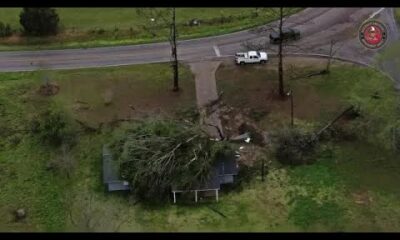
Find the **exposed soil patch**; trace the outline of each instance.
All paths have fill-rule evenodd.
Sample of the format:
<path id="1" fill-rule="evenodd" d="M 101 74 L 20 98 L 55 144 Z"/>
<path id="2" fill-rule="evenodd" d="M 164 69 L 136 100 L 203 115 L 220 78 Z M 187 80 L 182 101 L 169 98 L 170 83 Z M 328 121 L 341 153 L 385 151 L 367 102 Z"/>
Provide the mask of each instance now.
<path id="1" fill-rule="evenodd" d="M 276 60 L 272 59 L 267 65 L 255 65 L 237 66 L 229 62 L 224 62 L 216 72 L 217 84 L 220 91 L 224 91 L 224 99 L 227 105 L 238 109 L 238 111 L 254 119 L 254 113 L 257 121 L 267 129 L 279 125 L 283 121 L 272 121 L 273 116 L 284 119 L 286 125 L 290 122 L 291 106 L 290 97 L 281 98 L 278 94 L 278 74 L 276 70 Z M 294 110 L 294 117 L 301 120 L 312 121 L 319 119 L 321 114 L 325 114 L 329 111 L 336 112 L 339 106 L 339 101 L 336 97 L 327 96 L 321 97 L 317 90 L 310 83 L 303 83 L 299 76 L 305 76 L 320 71 L 325 67 L 325 63 L 321 59 L 297 58 L 291 58 L 287 57 L 285 61 L 286 70 L 284 78 L 285 91 L 292 90 L 293 94 Z M 312 82 L 312 78 L 305 78 Z"/>
<path id="2" fill-rule="evenodd" d="M 60 90 L 60 88 L 58 84 L 54 83 L 49 83 L 41 85 L 38 91 L 38 93 L 42 96 L 52 96 L 58 94 L 58 93 Z"/>
<path id="3" fill-rule="evenodd" d="M 121 70 L 116 70 L 108 72 L 104 71 L 81 70 L 79 73 L 66 73 L 60 77 L 59 85 L 63 90 L 56 96 L 62 101 L 66 103 L 68 107 L 79 121 L 95 128 L 103 124 L 111 124 L 117 122 L 126 121 L 151 116 L 155 117 L 160 116 L 174 116 L 177 111 L 185 107 L 192 106 L 195 104 L 195 96 L 194 81 L 185 68 L 181 67 L 182 75 L 180 79 L 181 90 L 178 92 L 171 92 L 172 82 L 170 79 L 170 70 L 168 65 L 161 65 L 160 69 L 155 72 L 152 65 L 146 66 L 123 67 Z"/>

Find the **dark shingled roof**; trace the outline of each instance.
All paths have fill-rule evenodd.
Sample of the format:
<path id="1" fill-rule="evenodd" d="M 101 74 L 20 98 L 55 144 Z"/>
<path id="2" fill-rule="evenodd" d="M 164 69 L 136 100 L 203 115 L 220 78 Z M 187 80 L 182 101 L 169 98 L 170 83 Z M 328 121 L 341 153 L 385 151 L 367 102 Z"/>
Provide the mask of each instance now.
<path id="1" fill-rule="evenodd" d="M 206 183 L 202 184 L 198 184 L 194 186 L 190 189 L 186 189 L 180 186 L 172 186 L 172 191 L 177 191 L 196 190 L 205 190 L 220 189 L 220 180 L 218 174 L 218 172 L 216 168 L 212 168 L 212 172 L 209 179 Z"/>
<path id="2" fill-rule="evenodd" d="M 236 158 L 234 155 L 230 155 L 223 158 L 221 158 L 217 161 L 216 166 L 218 169 L 218 174 L 219 176 L 226 175 L 237 175 L 239 170 Z"/>
<path id="3" fill-rule="evenodd" d="M 220 185 L 226 183 L 231 183 L 233 182 L 233 178 L 226 178 L 226 176 L 238 175 L 238 166 L 237 161 L 234 155 L 230 155 L 223 158 L 219 158 L 215 163 L 212 169 L 212 172 L 209 179 L 206 183 L 201 185 L 195 186 L 191 189 L 189 190 L 199 190 L 216 189 L 220 189 Z M 172 190 L 175 191 L 181 191 L 185 189 L 176 186 L 172 186 Z"/>
<path id="4" fill-rule="evenodd" d="M 107 186 L 107 190 L 110 191 L 124 190 L 128 190 L 130 189 L 129 184 L 125 181 L 121 180 L 119 176 L 119 167 L 118 162 L 113 160 L 111 152 L 108 148 L 107 146 L 103 146 L 103 183 Z"/>

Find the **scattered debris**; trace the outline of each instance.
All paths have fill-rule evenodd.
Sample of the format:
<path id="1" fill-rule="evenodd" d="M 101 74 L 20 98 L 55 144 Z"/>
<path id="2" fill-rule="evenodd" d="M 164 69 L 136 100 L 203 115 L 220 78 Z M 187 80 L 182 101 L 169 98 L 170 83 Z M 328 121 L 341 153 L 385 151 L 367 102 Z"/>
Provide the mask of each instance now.
<path id="1" fill-rule="evenodd" d="M 357 193 L 352 193 L 352 197 L 353 197 L 355 203 L 358 204 L 362 205 L 366 205 L 372 202 L 373 200 L 372 196 L 370 196 L 368 192 L 359 192 Z"/>
<path id="2" fill-rule="evenodd" d="M 191 19 L 188 23 L 189 26 L 200 26 L 200 20 L 195 18 L 196 19 Z"/>
<path id="3" fill-rule="evenodd" d="M 25 209 L 21 208 L 19 210 L 18 208 L 15 212 L 15 216 L 17 222 L 18 221 L 25 219 L 27 214 Z"/>
<path id="4" fill-rule="evenodd" d="M 243 134 L 238 136 L 232 137 L 228 140 L 232 141 L 246 141 L 246 139 L 250 138 L 250 134 L 251 133 L 247 132 Z"/>
<path id="5" fill-rule="evenodd" d="M 371 97 L 374 99 L 381 99 L 381 97 L 379 93 L 379 92 L 376 91 Z"/>
<path id="6" fill-rule="evenodd" d="M 251 124 L 247 123 L 244 123 L 240 125 L 238 129 L 240 133 L 250 132 L 250 136 L 247 138 L 245 140 L 246 143 L 249 143 L 252 138 L 253 143 L 261 146 L 265 146 L 266 141 L 265 140 L 261 130 L 260 130 L 255 126 Z"/>

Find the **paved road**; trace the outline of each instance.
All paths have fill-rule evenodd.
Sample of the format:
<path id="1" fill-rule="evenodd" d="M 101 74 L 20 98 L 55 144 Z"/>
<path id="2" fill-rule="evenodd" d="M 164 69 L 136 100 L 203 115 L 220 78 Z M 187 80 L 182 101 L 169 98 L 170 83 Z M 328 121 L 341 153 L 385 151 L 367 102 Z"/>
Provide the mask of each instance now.
<path id="1" fill-rule="evenodd" d="M 69 69 L 112 66 L 160 62 L 166 62 L 170 60 L 170 50 L 168 42 L 142 45 L 80 49 L 54 50 L 28 51 L 0 52 L 0 71 L 32 71 L 40 68 L 53 69 Z M 303 38 L 297 43 L 302 49 L 288 47 L 286 50 L 292 52 L 323 53 L 328 53 L 330 39 L 336 39 L 343 45 L 336 56 L 349 58 L 371 64 L 377 51 L 364 49 L 359 43 L 357 37 L 357 31 L 360 24 L 381 9 L 377 8 L 309 8 L 286 19 L 286 26 L 295 26 L 302 31 Z M 265 40 L 265 37 L 261 37 L 249 30 L 224 35 L 179 42 L 179 59 L 192 62 L 233 55 L 237 51 L 243 50 L 242 44 L 247 41 L 258 42 Z M 373 17 L 383 20 L 389 27 L 389 36 L 395 35 L 397 30 L 393 25 L 392 9 L 385 9 Z"/>

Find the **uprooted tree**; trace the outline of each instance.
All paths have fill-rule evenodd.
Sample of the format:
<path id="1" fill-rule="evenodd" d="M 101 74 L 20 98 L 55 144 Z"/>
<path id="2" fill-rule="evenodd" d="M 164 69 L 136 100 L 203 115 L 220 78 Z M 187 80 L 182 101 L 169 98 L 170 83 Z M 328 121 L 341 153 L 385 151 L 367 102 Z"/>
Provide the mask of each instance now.
<path id="1" fill-rule="evenodd" d="M 116 154 L 120 161 L 122 178 L 130 182 L 134 193 L 137 198 L 148 201 L 155 201 L 164 199 L 169 196 L 171 187 L 176 185 L 182 189 L 190 189 L 191 187 L 201 185 L 207 181 L 214 162 L 220 154 L 224 154 L 231 153 L 232 149 L 228 143 L 223 141 L 218 142 L 210 140 L 208 136 L 197 126 L 167 120 L 163 121 L 159 120 L 154 120 L 136 124 L 119 137 L 112 146 L 113 150 Z"/>
<path id="2" fill-rule="evenodd" d="M 169 34 L 168 39 L 170 44 L 171 50 L 171 65 L 173 73 L 173 91 L 179 91 L 179 69 L 177 51 L 177 38 L 178 34 L 176 26 L 176 13 L 175 8 L 138 8 L 136 11 L 138 15 L 149 21 L 149 22 L 143 24 L 142 28 L 148 32 L 154 37 L 158 34 L 155 33 L 166 26 L 169 30 Z"/>

